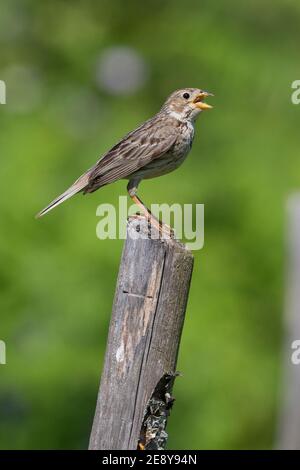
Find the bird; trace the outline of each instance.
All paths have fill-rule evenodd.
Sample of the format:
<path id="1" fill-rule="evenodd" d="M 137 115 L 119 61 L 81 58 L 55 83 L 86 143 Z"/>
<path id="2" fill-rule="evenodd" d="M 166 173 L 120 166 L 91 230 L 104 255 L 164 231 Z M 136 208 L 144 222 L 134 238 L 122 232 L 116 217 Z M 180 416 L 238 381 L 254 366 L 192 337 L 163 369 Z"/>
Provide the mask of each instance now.
<path id="1" fill-rule="evenodd" d="M 131 132 L 127 134 L 98 160 L 95 164 L 77 179 L 70 187 L 36 215 L 36 218 L 40 218 L 65 201 L 78 193 L 89 194 L 104 186 L 122 179 L 128 180 L 127 190 L 130 197 L 133 201 L 142 211 L 144 215 L 160 232 L 163 225 L 151 212 L 137 195 L 139 183 L 145 179 L 149 179 L 164 175 L 175 170 L 183 163 L 191 149 L 194 138 L 194 124 L 198 116 L 204 111 L 213 108 L 204 101 L 208 96 L 214 96 L 213 94 L 198 88 L 185 88 L 173 92 L 167 99 L 158 113 Z"/>

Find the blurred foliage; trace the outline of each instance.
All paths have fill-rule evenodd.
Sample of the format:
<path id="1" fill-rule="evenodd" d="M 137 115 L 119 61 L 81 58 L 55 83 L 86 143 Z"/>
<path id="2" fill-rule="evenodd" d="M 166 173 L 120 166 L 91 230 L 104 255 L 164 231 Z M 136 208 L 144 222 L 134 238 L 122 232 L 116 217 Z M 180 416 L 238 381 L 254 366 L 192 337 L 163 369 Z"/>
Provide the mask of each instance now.
<path id="1" fill-rule="evenodd" d="M 86 448 L 93 416 L 121 250 L 123 241 L 101 241 L 96 238 L 96 206 L 103 201 L 117 204 L 119 194 L 126 194 L 124 182 L 119 182 L 87 197 L 77 197 L 38 222 L 32 216 L 64 189 L 123 135 L 157 111 L 168 94 L 178 87 L 199 86 L 215 93 L 214 109 L 199 119 L 192 153 L 179 171 L 141 184 L 140 193 L 147 203 L 205 203 L 205 248 L 195 254 L 195 267 L 178 366 L 183 375 L 175 385 L 176 404 L 169 422 L 169 448 L 180 449 L 212 448 L 269 448 L 274 445 L 280 386 L 280 355 L 282 336 L 285 206 L 289 192 L 297 188 L 300 180 L 299 139 L 299 107 L 291 105 L 291 82 L 299 78 L 299 36 L 300 4 L 295 0 L 275 0 L 163 1 L 123 1 L 4 0 L 0 11 L 0 79 L 7 81 L 7 104 L 0 106 L 1 229 L 0 234 L 0 336 L 7 344 L 7 366 L 0 366 L 0 445 L 1 449 Z M 146 62 L 150 73 L 148 82 L 138 92 L 125 96 L 111 96 L 98 86 L 95 69 L 99 56 L 106 47 L 124 45 L 136 49 Z"/>

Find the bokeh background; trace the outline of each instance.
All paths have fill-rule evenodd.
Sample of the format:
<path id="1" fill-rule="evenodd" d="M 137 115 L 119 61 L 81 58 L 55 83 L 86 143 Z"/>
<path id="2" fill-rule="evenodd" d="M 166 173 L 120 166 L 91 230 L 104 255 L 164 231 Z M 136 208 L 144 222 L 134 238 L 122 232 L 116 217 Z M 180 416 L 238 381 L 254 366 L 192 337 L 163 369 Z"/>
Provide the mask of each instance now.
<path id="1" fill-rule="evenodd" d="M 167 95 L 175 89 L 188 86 L 201 87 L 215 93 L 214 110 L 200 117 L 192 153 L 180 170 L 162 178 L 142 183 L 140 193 L 147 203 L 205 203 L 205 248 L 195 253 L 195 266 L 178 366 L 183 375 L 177 380 L 174 392 L 177 401 L 169 421 L 169 449 L 272 448 L 275 443 L 281 387 L 281 357 L 284 287 L 286 198 L 300 185 L 299 137 L 300 107 L 291 105 L 291 82 L 299 78 L 299 35 L 300 5 L 297 0 L 207 1 L 110 1 L 3 0 L 0 13 L 0 78 L 7 84 L 7 105 L 0 105 L 0 171 L 1 187 L 0 210 L 0 338 L 7 343 L 7 365 L 0 367 L 0 449 L 86 449 L 93 417 L 115 285 L 123 241 L 96 239 L 96 207 L 103 202 L 117 204 L 119 195 L 126 195 L 125 182 L 119 182 L 87 197 L 78 196 L 39 221 L 33 215 L 60 193 L 118 139 L 157 111 Z"/>

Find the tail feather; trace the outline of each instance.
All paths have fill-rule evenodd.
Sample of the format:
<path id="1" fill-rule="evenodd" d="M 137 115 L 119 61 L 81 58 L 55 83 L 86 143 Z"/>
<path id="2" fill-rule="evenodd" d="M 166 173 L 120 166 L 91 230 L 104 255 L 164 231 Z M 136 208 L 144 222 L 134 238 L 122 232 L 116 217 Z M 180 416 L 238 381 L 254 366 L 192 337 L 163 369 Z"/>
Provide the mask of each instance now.
<path id="1" fill-rule="evenodd" d="M 74 184 L 63 193 L 55 199 L 47 206 L 36 215 L 36 218 L 39 218 L 46 214 L 54 208 L 84 189 L 87 186 L 89 178 L 89 174 L 84 174 L 77 180 L 76 180 Z"/>

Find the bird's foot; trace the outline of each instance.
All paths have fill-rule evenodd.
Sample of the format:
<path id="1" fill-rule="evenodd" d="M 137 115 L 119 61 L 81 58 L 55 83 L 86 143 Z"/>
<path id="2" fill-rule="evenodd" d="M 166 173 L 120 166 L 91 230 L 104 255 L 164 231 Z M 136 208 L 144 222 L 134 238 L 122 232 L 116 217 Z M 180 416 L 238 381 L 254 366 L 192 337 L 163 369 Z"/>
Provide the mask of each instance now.
<path id="1" fill-rule="evenodd" d="M 175 235 L 174 230 L 168 225 L 162 222 L 155 217 L 151 214 L 144 214 L 136 213 L 131 216 L 132 219 L 140 221 L 145 220 L 147 220 L 148 224 L 148 228 L 150 236 L 150 238 L 174 239 Z"/>
<path id="2" fill-rule="evenodd" d="M 171 227 L 166 224 L 162 222 L 152 215 L 148 218 L 149 229 L 150 227 L 150 230 L 153 226 L 159 234 L 159 238 L 168 239 L 173 239 L 174 237 L 174 231 Z"/>
<path id="3" fill-rule="evenodd" d="M 136 220 L 147 220 L 147 217 L 145 215 L 138 213 L 134 214 L 129 217 Z"/>
<path id="4" fill-rule="evenodd" d="M 166 224 L 162 222 L 160 222 L 160 233 L 165 236 L 162 238 L 169 238 L 174 239 L 175 234 L 173 228 Z"/>

